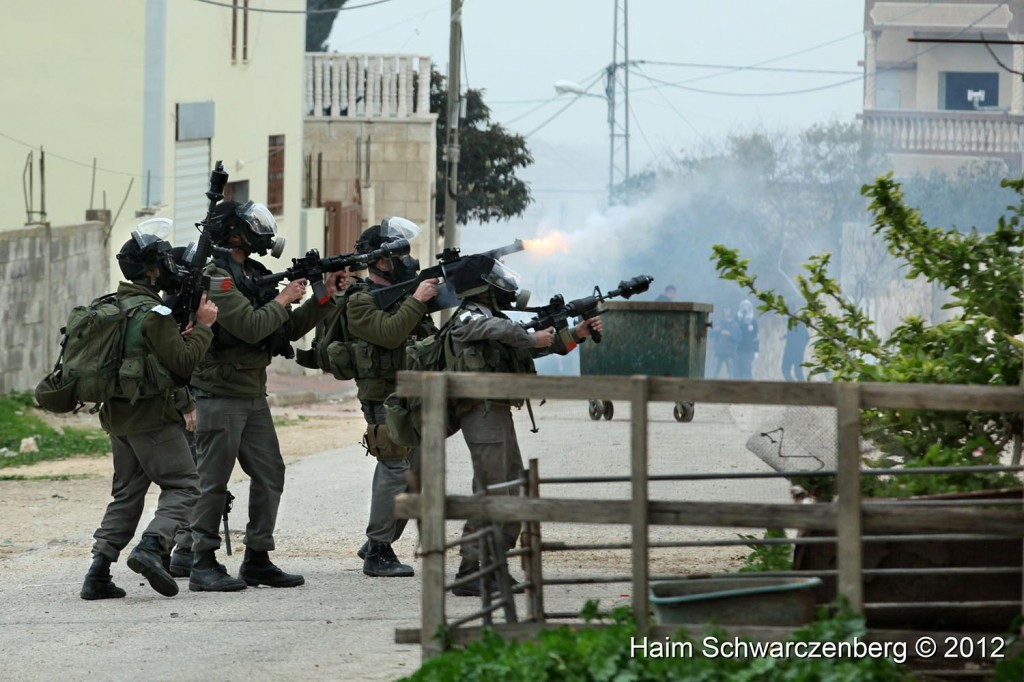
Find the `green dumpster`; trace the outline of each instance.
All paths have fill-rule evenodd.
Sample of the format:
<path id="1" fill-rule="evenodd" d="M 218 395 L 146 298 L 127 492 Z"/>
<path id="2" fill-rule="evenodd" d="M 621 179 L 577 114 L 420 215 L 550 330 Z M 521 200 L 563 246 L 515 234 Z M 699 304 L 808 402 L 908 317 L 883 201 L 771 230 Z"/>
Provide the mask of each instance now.
<path id="1" fill-rule="evenodd" d="M 669 377 L 704 378 L 709 316 L 713 309 L 711 304 L 691 302 L 663 302 L 609 301 L 604 304 L 602 342 L 598 343 L 586 342 L 580 346 L 580 370 L 582 376 L 615 375 L 643 375 Z M 614 407 L 610 401 L 594 399 L 589 401 L 588 411 L 592 419 L 612 419 Z M 693 402 L 675 403 L 673 414 L 677 421 L 690 422 L 694 415 Z"/>

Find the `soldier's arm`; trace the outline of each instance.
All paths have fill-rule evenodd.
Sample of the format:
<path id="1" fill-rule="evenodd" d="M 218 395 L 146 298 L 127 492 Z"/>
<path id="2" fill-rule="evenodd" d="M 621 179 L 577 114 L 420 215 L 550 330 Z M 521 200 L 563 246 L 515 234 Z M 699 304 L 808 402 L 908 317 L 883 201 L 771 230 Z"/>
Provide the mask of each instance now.
<path id="1" fill-rule="evenodd" d="M 156 312 L 149 312 L 142 323 L 142 335 L 148 350 L 153 353 L 163 366 L 182 380 L 186 380 L 191 376 L 206 352 L 213 338 L 212 330 L 206 325 L 196 324 L 187 338 L 182 337 L 176 324 L 170 315 L 163 315 Z"/>
<path id="2" fill-rule="evenodd" d="M 311 297 L 301 305 L 288 311 L 287 328 L 290 340 L 297 341 L 322 321 L 333 308 L 335 304 L 333 298 L 323 304 Z"/>
<path id="3" fill-rule="evenodd" d="M 459 343 L 467 343 L 477 341 L 494 341 L 515 348 L 531 348 L 534 344 L 534 338 L 532 334 L 520 325 L 508 319 L 497 317 L 490 317 L 473 310 L 463 309 L 458 312 L 458 321 L 452 331 L 452 338 Z"/>
<path id="4" fill-rule="evenodd" d="M 238 290 L 230 276 L 212 276 L 208 299 L 216 304 L 218 308 L 217 322 L 234 336 L 248 344 L 257 344 L 270 335 L 289 320 L 288 311 L 280 304 L 273 300 L 262 306 L 257 308 Z"/>
<path id="5" fill-rule="evenodd" d="M 394 313 L 389 313 L 378 308 L 371 294 L 363 292 L 351 294 L 346 307 L 348 329 L 351 335 L 387 349 L 398 349 L 416 328 L 427 312 L 427 305 L 409 296 Z"/>

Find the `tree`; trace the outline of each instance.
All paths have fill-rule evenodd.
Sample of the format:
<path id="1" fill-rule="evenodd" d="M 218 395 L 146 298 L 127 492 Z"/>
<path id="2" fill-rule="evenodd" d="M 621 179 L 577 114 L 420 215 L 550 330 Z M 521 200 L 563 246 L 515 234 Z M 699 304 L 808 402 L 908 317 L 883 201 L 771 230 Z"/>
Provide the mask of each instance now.
<path id="1" fill-rule="evenodd" d="M 870 199 L 874 234 L 882 237 L 890 253 L 906 265 L 908 278 L 922 278 L 950 292 L 958 309 L 955 317 L 934 326 L 917 317 L 908 317 L 885 338 L 879 335 L 871 318 L 848 298 L 829 273 L 830 253 L 812 257 L 796 280 L 803 303 L 793 307 L 773 290 L 760 287 L 738 250 L 716 244 L 713 259 L 720 274 L 748 291 L 761 302 L 759 309 L 786 316 L 791 326 L 801 322 L 816 333 L 810 365 L 812 374 L 830 373 L 836 380 L 1003 385 L 1018 385 L 1022 369 L 1022 293 L 1021 249 L 1024 244 L 1024 180 L 1001 182 L 1017 193 L 1017 205 L 1009 206 L 991 233 L 928 227 L 917 209 L 908 208 L 899 185 L 889 173 L 861 190 Z M 881 454 L 872 464 L 915 466 L 954 466 L 960 464 L 996 464 L 1017 426 L 1013 417 L 998 414 L 937 412 L 922 410 L 871 410 L 862 412 L 862 429 Z M 986 474 L 957 474 L 948 476 L 897 477 L 893 482 L 865 478 L 866 493 L 878 495 L 907 494 L 981 489 L 1005 483 L 1003 477 Z"/>
<path id="2" fill-rule="evenodd" d="M 305 48 L 306 52 L 318 52 L 326 50 L 326 44 L 339 10 L 348 0 L 306 0 L 307 13 L 306 18 L 306 41 Z M 322 10 L 334 10 L 326 12 Z"/>
<path id="3" fill-rule="evenodd" d="M 499 124 L 491 122 L 491 112 L 483 100 L 483 90 L 467 89 L 464 95 L 466 102 L 466 113 L 459 120 L 460 152 L 457 183 L 458 201 L 456 223 L 465 224 L 472 220 L 484 223 L 521 215 L 532 201 L 528 185 L 516 176 L 516 171 L 534 163 L 523 135 L 511 133 Z M 448 109 L 445 77 L 435 70 L 431 73 L 430 108 L 438 117 L 436 129 L 437 141 L 437 192 L 435 208 L 438 226 L 444 223 L 445 149 L 448 126 L 447 113 Z"/>

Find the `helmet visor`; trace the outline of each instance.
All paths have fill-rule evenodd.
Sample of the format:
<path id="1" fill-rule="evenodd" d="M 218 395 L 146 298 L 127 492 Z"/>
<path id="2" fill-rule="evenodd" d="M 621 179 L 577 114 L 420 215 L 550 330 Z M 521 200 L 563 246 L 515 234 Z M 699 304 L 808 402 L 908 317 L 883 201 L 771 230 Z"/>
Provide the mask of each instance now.
<path id="1" fill-rule="evenodd" d="M 383 241 L 388 241 L 398 239 L 414 240 L 421 232 L 421 228 L 413 222 L 403 217 L 390 217 L 382 221 L 380 227 L 380 235 Z"/>
<path id="2" fill-rule="evenodd" d="M 519 275 L 499 261 L 496 260 L 490 271 L 482 276 L 482 279 L 492 286 L 506 292 L 513 292 L 517 291 L 520 285 L 521 279 Z"/>
<path id="3" fill-rule="evenodd" d="M 252 231 L 259 235 L 275 235 L 277 232 L 277 225 L 273 215 L 269 209 L 263 204 L 254 203 L 250 200 L 236 210 L 237 215 L 246 221 Z"/>
<path id="4" fill-rule="evenodd" d="M 132 236 L 141 251 L 145 251 L 147 247 L 151 247 L 161 241 L 165 241 L 170 233 L 173 222 L 170 218 L 152 218 L 139 224 L 137 228 L 132 232 Z"/>

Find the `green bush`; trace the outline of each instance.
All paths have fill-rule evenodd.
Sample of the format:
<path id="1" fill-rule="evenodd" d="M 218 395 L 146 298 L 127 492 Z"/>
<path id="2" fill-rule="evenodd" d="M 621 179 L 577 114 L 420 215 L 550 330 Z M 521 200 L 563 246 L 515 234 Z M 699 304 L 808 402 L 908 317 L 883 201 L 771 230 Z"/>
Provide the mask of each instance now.
<path id="1" fill-rule="evenodd" d="M 898 664 L 886 658 L 733 658 L 704 656 L 704 640 L 694 641 L 682 629 L 673 641 L 690 644 L 693 654 L 664 657 L 644 657 L 631 650 L 637 631 L 629 608 L 621 607 L 614 610 L 594 628 L 565 626 L 540 633 L 537 640 L 521 642 L 507 641 L 492 631 L 485 631 L 483 640 L 447 652 L 428 661 L 404 682 L 539 682 L 543 681 L 576 682 L 656 682 L 681 680 L 738 682 L 777 680 L 816 682 L 820 680 L 875 682 L 908 679 Z M 833 617 L 822 614 L 818 621 L 793 633 L 789 641 L 837 642 L 848 641 L 865 634 L 863 619 L 845 612 Z M 710 633 L 720 641 L 733 641 L 725 632 Z M 597 606 L 592 601 L 585 610 L 585 616 L 594 616 Z"/>
<path id="2" fill-rule="evenodd" d="M 0 447 L 19 454 L 0 457 L 0 468 L 17 466 L 42 461 L 65 458 L 76 455 L 91 455 L 104 454 L 110 451 L 109 437 L 101 430 L 68 428 L 61 433 L 49 426 L 32 413 L 33 399 L 27 394 L 13 394 L 0 398 Z M 39 448 L 39 452 L 18 453 L 22 438 L 34 437 Z"/>

